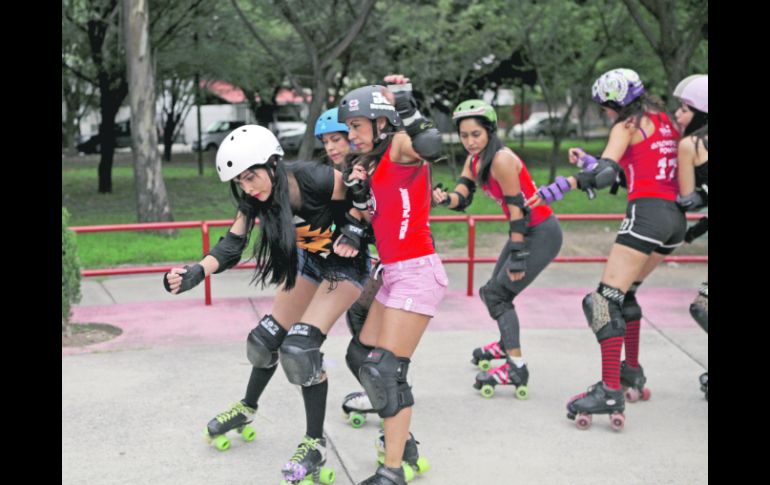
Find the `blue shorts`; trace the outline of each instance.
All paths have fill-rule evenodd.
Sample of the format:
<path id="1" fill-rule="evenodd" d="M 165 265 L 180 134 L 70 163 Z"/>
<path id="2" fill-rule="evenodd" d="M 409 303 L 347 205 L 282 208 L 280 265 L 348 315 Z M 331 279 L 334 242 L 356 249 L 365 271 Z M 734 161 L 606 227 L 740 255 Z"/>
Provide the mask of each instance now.
<path id="1" fill-rule="evenodd" d="M 319 255 L 298 248 L 298 275 L 319 286 L 324 279 L 323 274 L 325 273 L 327 261 Z M 359 264 L 359 258 L 350 258 L 350 264 L 337 265 L 333 272 L 338 280 L 342 280 L 349 281 L 361 290 L 368 280 L 371 269 L 371 262 L 368 256 L 368 250 L 367 250 L 365 267 Z M 338 258 L 335 260 L 339 262 L 343 258 Z"/>

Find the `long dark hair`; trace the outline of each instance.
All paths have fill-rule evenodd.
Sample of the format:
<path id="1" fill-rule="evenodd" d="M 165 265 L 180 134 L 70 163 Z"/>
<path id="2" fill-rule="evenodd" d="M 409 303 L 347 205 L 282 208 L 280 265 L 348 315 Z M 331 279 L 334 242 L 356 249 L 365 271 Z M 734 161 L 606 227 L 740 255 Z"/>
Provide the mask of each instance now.
<path id="1" fill-rule="evenodd" d="M 252 230 L 256 216 L 260 221 L 260 241 L 254 245 L 253 256 L 257 265 L 251 283 L 260 283 L 263 289 L 266 285 L 279 285 L 285 282 L 285 289 L 291 289 L 295 286 L 298 267 L 296 247 L 296 234 L 290 202 L 287 174 L 279 156 L 273 155 L 265 165 L 254 165 L 247 170 L 253 171 L 259 169 L 267 170 L 273 184 L 270 196 L 264 203 L 242 191 L 237 182 L 231 180 L 231 190 L 239 209 L 247 218 L 247 235 Z"/>
<path id="2" fill-rule="evenodd" d="M 617 105 L 604 105 L 617 111 L 618 116 L 614 124 L 625 122 L 630 118 L 633 118 L 633 125 L 639 129 L 641 119 L 648 111 L 664 112 L 664 104 L 660 98 L 644 93 L 626 106 L 618 108 Z"/>
<path id="3" fill-rule="evenodd" d="M 703 112 L 687 104 L 688 109 L 694 114 L 690 122 L 684 130 L 683 137 L 690 136 L 694 136 L 695 138 L 696 153 L 701 142 L 708 151 L 708 113 Z"/>
<path id="4" fill-rule="evenodd" d="M 504 146 L 497 134 L 497 130 L 496 125 L 492 123 L 489 119 L 479 116 L 469 117 L 474 119 L 487 131 L 488 137 L 488 143 L 479 155 L 480 163 L 478 173 L 478 179 L 481 185 L 486 184 L 489 180 L 492 162 L 496 154 Z M 460 122 L 467 118 L 462 118 L 457 121 L 456 126 L 459 137 L 460 126 Z"/>

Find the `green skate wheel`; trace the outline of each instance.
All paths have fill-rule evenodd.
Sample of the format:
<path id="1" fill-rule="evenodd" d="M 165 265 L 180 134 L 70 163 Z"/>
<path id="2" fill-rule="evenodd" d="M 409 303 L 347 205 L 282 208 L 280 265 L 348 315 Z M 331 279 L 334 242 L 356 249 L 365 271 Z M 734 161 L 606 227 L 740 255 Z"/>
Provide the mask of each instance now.
<path id="1" fill-rule="evenodd" d="M 379 454 L 378 452 L 377 463 L 379 465 L 383 465 L 385 460 L 385 455 L 383 454 Z"/>
<path id="2" fill-rule="evenodd" d="M 480 360 L 478 364 L 478 368 L 483 371 L 488 371 L 491 367 L 491 361 L 487 360 Z"/>
<path id="3" fill-rule="evenodd" d="M 528 387 L 526 386 L 521 386 L 516 389 L 516 397 L 521 400 L 525 400 L 529 398 Z"/>
<path id="4" fill-rule="evenodd" d="M 430 464 L 427 459 L 423 458 L 425 457 L 419 457 L 415 465 L 418 474 L 422 474 L 427 472 L 430 468 Z"/>
<path id="5" fill-rule="evenodd" d="M 366 416 L 355 412 L 351 412 L 349 416 L 349 421 L 352 427 L 357 429 L 362 427 L 366 419 Z"/>
<path id="6" fill-rule="evenodd" d="M 256 432 L 253 427 L 249 426 L 245 426 L 241 431 L 241 435 L 243 439 L 247 442 L 249 442 L 253 441 L 256 437 Z"/>
<path id="7" fill-rule="evenodd" d="M 482 386 L 481 391 L 482 396 L 486 398 L 491 398 L 494 394 L 494 386 L 487 384 L 486 384 Z"/>
<path id="8" fill-rule="evenodd" d="M 314 485 L 314 481 L 312 477 L 313 476 L 309 477 L 306 477 L 301 480 L 298 484 L 299 485 Z"/>
<path id="9" fill-rule="evenodd" d="M 413 468 L 408 464 L 403 462 L 402 467 L 404 471 L 405 481 L 409 482 L 413 480 L 415 475 Z"/>
<path id="10" fill-rule="evenodd" d="M 223 435 L 218 435 L 213 441 L 214 446 L 220 451 L 225 451 L 230 448 L 231 443 L 227 437 Z"/>
<path id="11" fill-rule="evenodd" d="M 320 471 L 319 476 L 319 480 L 321 484 L 326 485 L 330 485 L 335 481 L 336 475 L 333 469 L 324 467 Z"/>

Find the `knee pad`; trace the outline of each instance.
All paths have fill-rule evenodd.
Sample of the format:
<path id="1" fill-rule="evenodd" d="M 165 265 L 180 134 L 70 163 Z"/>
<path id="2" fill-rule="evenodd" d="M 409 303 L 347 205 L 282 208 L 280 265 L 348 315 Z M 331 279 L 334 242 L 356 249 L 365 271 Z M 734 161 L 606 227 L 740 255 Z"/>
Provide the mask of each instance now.
<path id="1" fill-rule="evenodd" d="M 639 321 L 642 317 L 642 310 L 635 297 L 635 294 L 641 282 L 634 282 L 625 295 L 622 308 L 623 316 L 626 322 Z"/>
<path id="2" fill-rule="evenodd" d="M 323 354 L 320 350 L 320 346 L 326 338 L 318 328 L 304 323 L 297 323 L 290 328 L 286 337 L 280 347 L 280 361 L 288 380 L 293 384 L 308 387 L 319 383 L 323 375 Z"/>
<path id="3" fill-rule="evenodd" d="M 512 302 L 515 294 L 493 280 L 482 286 L 479 290 L 479 294 L 487 309 L 492 319 L 496 320 L 506 311 L 514 309 Z"/>
<path id="4" fill-rule="evenodd" d="M 361 367 L 369 352 L 374 349 L 374 347 L 368 346 L 360 342 L 356 334 L 351 340 L 347 349 L 346 356 L 346 363 L 356 379 L 360 382 L 359 373 Z"/>
<path id="5" fill-rule="evenodd" d="M 286 336 L 286 332 L 270 314 L 263 317 L 258 326 L 251 330 L 247 338 L 247 356 L 253 367 L 262 368 L 269 368 L 275 366 L 278 361 L 278 349 Z"/>
<path id="6" fill-rule="evenodd" d="M 356 300 L 346 312 L 346 321 L 351 334 L 354 338 L 358 335 L 365 322 L 368 315 L 368 308 L 365 307 Z"/>
<path id="7" fill-rule="evenodd" d="M 585 296 L 582 303 L 584 313 L 589 325 L 596 335 L 597 341 L 601 342 L 612 337 L 624 337 L 626 328 L 626 321 L 623 315 L 622 306 L 624 294 L 619 289 L 608 286 L 601 283 L 596 291 Z"/>
<path id="8" fill-rule="evenodd" d="M 641 308 L 633 294 L 630 298 L 627 296 L 623 303 L 622 310 L 623 317 L 626 322 L 639 321 L 642 317 L 642 312 Z"/>
<path id="9" fill-rule="evenodd" d="M 410 359 L 397 357 L 390 351 L 380 348 L 374 348 L 366 357 L 359 372 L 360 381 L 367 393 L 373 408 L 383 418 L 395 416 L 402 409 L 413 405 L 414 401 L 411 389 L 406 380 Z"/>
<path id="10" fill-rule="evenodd" d="M 708 287 L 706 282 L 700 289 L 699 293 L 695 300 L 691 304 L 689 309 L 692 316 L 699 325 L 708 333 Z"/>

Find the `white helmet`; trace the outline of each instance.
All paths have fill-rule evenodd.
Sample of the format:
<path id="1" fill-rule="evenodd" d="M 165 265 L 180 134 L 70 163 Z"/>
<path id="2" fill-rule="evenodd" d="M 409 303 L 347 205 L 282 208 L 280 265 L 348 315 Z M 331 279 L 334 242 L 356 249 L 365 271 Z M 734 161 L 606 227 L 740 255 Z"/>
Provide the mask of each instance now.
<path id="1" fill-rule="evenodd" d="M 606 72 L 597 79 L 592 86 L 592 99 L 599 104 L 606 105 L 616 110 L 623 107 L 627 106 L 646 91 L 638 74 L 634 70 L 623 68 L 618 68 Z"/>
<path id="2" fill-rule="evenodd" d="M 267 163 L 271 156 L 276 155 L 283 156 L 284 152 L 280 144 L 274 134 L 266 128 L 258 125 L 244 125 L 233 130 L 222 142 L 217 152 L 216 159 L 216 166 L 219 177 L 222 182 L 230 181 L 245 170 L 254 165 L 262 165 Z"/>
<path id="3" fill-rule="evenodd" d="M 708 113 L 708 75 L 691 75 L 680 82 L 675 89 L 673 95 L 686 104 L 704 113 Z"/>

